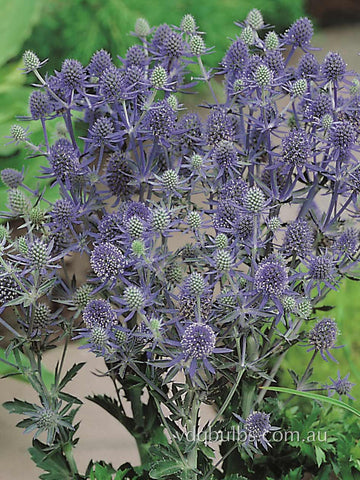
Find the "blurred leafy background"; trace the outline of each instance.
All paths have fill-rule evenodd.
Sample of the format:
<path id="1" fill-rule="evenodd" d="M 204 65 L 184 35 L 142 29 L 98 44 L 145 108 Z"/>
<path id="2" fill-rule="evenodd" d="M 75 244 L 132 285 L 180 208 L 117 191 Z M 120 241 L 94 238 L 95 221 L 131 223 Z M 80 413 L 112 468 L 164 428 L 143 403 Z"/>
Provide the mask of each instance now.
<path id="1" fill-rule="evenodd" d="M 266 23 L 275 25 L 280 34 L 297 18 L 305 14 L 304 0 L 221 0 L 171 0 L 167 2 L 160 0 L 150 2 L 146 0 L 3 0 L 0 24 L 0 169 L 10 167 L 21 168 L 26 165 L 28 185 L 33 186 L 37 181 L 36 176 L 42 159 L 26 159 L 26 150 L 13 144 L 7 146 L 5 137 L 18 115 L 26 115 L 29 95 L 32 89 L 30 82 L 35 80 L 21 73 L 21 55 L 26 48 L 35 51 L 41 59 L 50 58 L 44 70 L 51 72 L 60 68 L 64 58 L 76 58 L 86 65 L 95 49 L 106 48 L 116 59 L 116 55 L 123 56 L 135 39 L 128 34 L 133 29 L 136 18 L 145 17 L 153 27 L 165 22 L 178 26 L 184 13 L 193 13 L 202 32 L 206 32 L 206 46 L 216 45 L 215 53 L 205 59 L 212 67 L 220 61 L 231 40 L 240 32 L 233 22 L 243 20 L 250 9 L 255 7 L 261 10 Z M 331 293 L 325 302 L 336 307 L 329 314 L 336 318 L 342 334 L 338 343 L 346 346 L 335 352 L 343 376 L 350 371 L 350 380 L 357 383 L 353 395 L 360 400 L 360 308 L 359 283 L 346 280 L 338 292 Z M 306 348 L 298 346 L 291 350 L 285 362 L 286 367 L 298 370 L 305 365 L 309 357 Z M 314 366 L 316 380 L 326 383 L 328 376 L 336 377 L 337 366 L 318 358 Z M 28 122 L 34 143 L 41 141 L 42 134 L 40 122 Z M 291 386 L 291 380 L 284 368 L 279 382 L 284 386 Z M 5 188 L 0 184 L 0 211 L 6 202 Z"/>

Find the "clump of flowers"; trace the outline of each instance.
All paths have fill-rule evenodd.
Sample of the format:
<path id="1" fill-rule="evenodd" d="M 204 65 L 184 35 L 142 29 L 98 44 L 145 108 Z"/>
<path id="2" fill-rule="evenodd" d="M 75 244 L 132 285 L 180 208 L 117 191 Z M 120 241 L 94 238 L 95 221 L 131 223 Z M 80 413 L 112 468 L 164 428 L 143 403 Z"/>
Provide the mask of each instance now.
<path id="1" fill-rule="evenodd" d="M 81 339 L 81 347 L 104 359 L 104 374 L 114 383 L 116 398 L 97 396 L 89 398 L 115 416 L 136 437 L 145 470 L 150 470 L 150 478 L 159 478 L 160 466 L 168 477 L 184 471 L 182 478 L 221 478 L 223 474 L 205 450 L 182 434 L 202 434 L 198 414 L 202 402 L 214 405 L 216 412 L 210 426 L 231 427 L 237 417 L 249 437 L 244 449 L 222 442 L 221 451 L 232 448 L 232 458 L 239 460 L 270 447 L 271 414 L 263 388 L 273 383 L 285 352 L 305 339 L 313 355 L 303 377 L 296 386 L 303 391 L 316 353 L 327 359 L 338 335 L 335 319 L 316 319 L 316 305 L 357 265 L 359 256 L 358 215 L 359 171 L 357 161 L 360 103 L 340 54 L 331 51 L 320 65 L 311 51 L 312 25 L 308 18 L 298 19 L 281 37 L 267 27 L 259 10 L 252 9 L 215 72 L 205 68 L 203 61 L 211 51 L 193 17 L 186 14 L 179 27 L 164 24 L 152 29 L 143 17 L 137 20 L 133 34 L 137 43 L 116 60 L 105 50 L 96 51 L 85 66 L 75 59 L 65 59 L 60 71 L 48 76 L 40 73 L 43 64 L 32 51 L 24 54 L 24 72 L 35 74 L 37 85 L 29 97 L 29 118 L 41 122 L 45 140 L 35 145 L 28 130 L 14 124 L 11 130 L 11 141 L 26 147 L 30 154 L 44 157 L 41 178 L 58 186 L 59 198 L 52 203 L 43 200 L 42 191 L 27 189 L 23 171 L 4 169 L 0 175 L 8 190 L 8 210 L 2 214 L 8 225 L 0 229 L 0 312 L 4 319 L 11 308 L 16 312 L 17 324 L 7 326 L 14 337 L 10 350 L 28 357 L 36 371 L 17 364 L 18 372 L 28 375 L 39 396 L 39 404 L 11 401 L 6 407 L 27 417 L 20 425 L 28 431 L 47 432 L 46 444 L 37 440 L 33 447 L 64 462 L 70 478 L 80 478 L 71 450 L 78 424 L 73 420 L 81 402 L 63 390 L 82 365 L 78 363 L 65 375 L 63 365 L 68 342 Z M 45 386 L 40 368 L 43 352 L 60 344 L 64 349 L 51 389 Z M 186 110 L 186 99 L 181 92 L 193 92 L 198 81 L 209 85 L 210 96 L 203 114 Z M 348 396 L 352 385 L 347 378 L 332 380 L 327 392 Z M 49 142 L 46 126 L 54 120 L 64 122 L 66 134 Z M 214 72 L 224 77 L 224 98 L 220 102 L 211 84 Z M 81 255 L 83 271 L 70 274 L 71 257 Z M 161 458 L 140 446 L 160 442 Z M 296 49 L 304 51 L 295 68 L 287 64 Z M 123 395 L 132 403 L 132 415 L 123 407 Z M 196 67 L 199 71 L 196 82 L 190 79 Z"/>

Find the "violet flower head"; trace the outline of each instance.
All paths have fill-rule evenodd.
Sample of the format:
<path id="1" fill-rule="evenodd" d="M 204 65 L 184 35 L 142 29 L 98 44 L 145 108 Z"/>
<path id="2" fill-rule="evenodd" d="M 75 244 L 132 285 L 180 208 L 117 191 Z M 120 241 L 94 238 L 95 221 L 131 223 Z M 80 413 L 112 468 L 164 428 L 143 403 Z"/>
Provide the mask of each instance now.
<path id="1" fill-rule="evenodd" d="M 302 167 L 304 166 L 311 153 L 311 145 L 309 137 L 307 133 L 302 129 L 293 129 L 287 136 L 283 138 L 282 142 L 283 150 L 283 161 L 291 166 Z"/>
<path id="2" fill-rule="evenodd" d="M 112 61 L 110 53 L 103 49 L 96 51 L 92 56 L 88 68 L 89 74 L 93 76 L 100 77 L 104 71 L 111 67 Z"/>
<path id="3" fill-rule="evenodd" d="M 258 448 L 258 442 L 266 450 L 271 446 L 266 436 L 268 434 L 272 431 L 278 430 L 278 427 L 271 426 L 270 421 L 270 415 L 263 412 L 255 411 L 249 414 L 247 418 L 245 419 L 236 414 L 233 415 L 244 424 L 244 430 L 246 434 L 246 440 L 245 445 L 254 444 L 255 448 Z"/>
<path id="4" fill-rule="evenodd" d="M 49 96 L 45 91 L 41 90 L 36 90 L 31 93 L 29 100 L 29 108 L 31 116 L 33 120 L 43 119 L 50 114 L 53 110 L 53 105 Z"/>
<path id="5" fill-rule="evenodd" d="M 104 99 L 109 103 L 118 101 L 126 97 L 127 91 L 127 87 L 125 75 L 122 71 L 113 65 L 110 66 L 110 67 L 103 71 L 100 77 L 99 82 L 100 93 Z"/>
<path id="6" fill-rule="evenodd" d="M 288 286 L 288 275 L 287 270 L 282 259 L 275 256 L 271 256 L 264 259 L 259 265 L 254 277 L 254 288 L 257 293 L 261 293 L 278 297 L 284 293 Z"/>
<path id="7" fill-rule="evenodd" d="M 110 243 L 104 243 L 96 246 L 93 251 L 90 258 L 90 263 L 97 277 L 104 281 L 114 281 L 118 276 L 124 272 L 125 262 L 124 255 L 118 247 Z"/>
<path id="8" fill-rule="evenodd" d="M 50 147 L 49 163 L 53 172 L 58 179 L 64 182 L 67 176 L 73 174 L 79 167 L 79 158 L 77 153 L 72 145 L 66 138 L 61 138 L 56 141 L 54 145 Z"/>
<path id="9" fill-rule="evenodd" d="M 306 78 L 310 77 L 316 77 L 318 74 L 320 70 L 320 65 L 316 57 L 311 53 L 305 53 L 300 59 L 298 64 L 297 73 L 298 77 L 302 77 Z"/>
<path id="10" fill-rule="evenodd" d="M 112 326 L 116 323 L 116 316 L 115 312 L 108 301 L 101 299 L 95 299 L 88 302 L 83 311 L 83 319 L 86 325 L 86 327 L 90 329 L 95 326 L 107 327 Z"/>
<path id="11" fill-rule="evenodd" d="M 350 382 L 349 381 L 348 379 L 350 374 L 348 374 L 342 378 L 341 379 L 340 371 L 338 371 L 337 374 L 337 379 L 334 379 L 330 377 L 330 379 L 332 383 L 331 385 L 325 385 L 325 387 L 328 391 L 328 395 L 333 396 L 336 392 L 339 396 L 339 400 L 340 398 L 340 401 L 342 396 L 346 396 L 352 400 L 356 400 L 349 393 L 355 384 Z"/>
<path id="12" fill-rule="evenodd" d="M 23 182 L 24 178 L 24 172 L 11 168 L 7 168 L 2 170 L 1 171 L 1 179 L 4 184 L 10 188 L 16 188 L 20 186 Z"/>
<path id="13" fill-rule="evenodd" d="M 215 334 L 213 330 L 210 326 L 205 324 L 193 323 L 188 326 L 185 330 L 182 336 L 181 342 L 181 346 L 184 353 L 188 358 L 195 359 L 202 359 L 211 355 L 215 347 L 216 339 Z"/>
<path id="14" fill-rule="evenodd" d="M 293 45 L 295 47 L 299 47 L 304 48 L 308 47 L 311 41 L 314 32 L 312 22 L 306 17 L 297 19 L 284 34 L 284 42 L 289 45 Z"/>
<path id="15" fill-rule="evenodd" d="M 337 338 L 338 330 L 336 322 L 330 318 L 325 318 L 317 322 L 317 323 L 308 334 L 308 344 L 312 346 L 307 350 L 309 351 L 314 350 L 319 352 L 324 360 L 327 361 L 325 354 L 327 354 L 331 359 L 337 363 L 330 353 L 329 349 L 333 348 L 335 344 Z"/>
<path id="16" fill-rule="evenodd" d="M 283 245 L 283 250 L 286 255 L 296 254 L 302 257 L 307 255 L 311 252 L 313 244 L 314 238 L 313 233 L 307 221 L 303 219 L 300 219 L 296 221 L 289 224 L 286 231 L 284 240 Z"/>
<path id="17" fill-rule="evenodd" d="M 166 100 L 161 100 L 163 101 L 156 102 L 147 113 L 144 120 L 145 124 L 154 136 L 161 137 L 168 137 L 171 133 L 175 123 L 176 118 L 176 114 Z"/>
<path id="18" fill-rule="evenodd" d="M 67 59 L 63 62 L 60 74 L 61 74 L 61 80 L 62 86 L 65 91 L 69 93 L 74 90 L 81 90 L 84 86 L 84 84 L 86 77 L 85 69 L 79 61 L 74 59 Z"/>
<path id="19" fill-rule="evenodd" d="M 238 37 L 231 45 L 227 51 L 222 61 L 222 64 L 225 72 L 237 73 L 238 74 L 243 72 L 247 64 L 248 59 L 249 55 L 248 50 L 248 46 Z"/>
<path id="20" fill-rule="evenodd" d="M 327 81 L 337 81 L 342 79 L 346 71 L 346 64 L 339 53 L 335 52 L 328 52 L 321 66 L 321 71 L 323 75 Z"/>
<path id="21" fill-rule="evenodd" d="M 129 163 L 127 157 L 123 154 L 119 152 L 113 152 L 109 157 L 106 172 L 106 183 L 112 195 L 114 195 L 121 199 L 127 199 L 131 197 L 135 190 L 135 186 L 131 182 L 133 175 L 131 168 L 129 167 Z"/>

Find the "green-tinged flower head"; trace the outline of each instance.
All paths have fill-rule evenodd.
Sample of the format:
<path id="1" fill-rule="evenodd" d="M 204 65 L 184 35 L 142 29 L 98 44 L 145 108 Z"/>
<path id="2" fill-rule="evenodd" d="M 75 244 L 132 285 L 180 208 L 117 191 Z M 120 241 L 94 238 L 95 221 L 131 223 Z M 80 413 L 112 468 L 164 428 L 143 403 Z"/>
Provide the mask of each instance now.
<path id="1" fill-rule="evenodd" d="M 21 125 L 15 124 L 11 126 L 10 131 L 10 136 L 17 142 L 22 142 L 26 140 L 27 138 L 27 132 Z"/>
<path id="2" fill-rule="evenodd" d="M 192 166 L 195 170 L 199 170 L 203 164 L 203 158 L 201 155 L 197 154 L 193 154 L 190 160 Z"/>
<path id="3" fill-rule="evenodd" d="M 355 78 L 352 82 L 352 83 L 349 90 L 351 95 L 355 96 L 356 95 L 360 92 L 360 80 L 359 78 Z"/>
<path id="4" fill-rule="evenodd" d="M 287 295 L 286 295 L 282 297 L 281 301 L 285 312 L 293 313 L 296 309 L 296 301 L 294 297 Z"/>
<path id="5" fill-rule="evenodd" d="M 124 299 L 128 308 L 131 310 L 137 310 L 141 308 L 144 304 L 145 300 L 144 296 L 140 288 L 136 286 L 130 286 L 125 289 L 124 294 Z"/>
<path id="6" fill-rule="evenodd" d="M 23 53 L 23 58 L 24 68 L 26 72 L 28 72 L 36 70 L 40 68 L 41 64 L 41 63 L 37 55 L 33 52 L 29 50 L 28 50 Z"/>
<path id="7" fill-rule="evenodd" d="M 333 123 L 333 117 L 332 115 L 327 113 L 321 117 L 321 123 L 323 127 L 325 130 L 329 130 Z"/>
<path id="8" fill-rule="evenodd" d="M 240 37 L 243 42 L 248 45 L 252 45 L 254 41 L 254 33 L 253 28 L 249 25 L 247 25 L 242 31 Z"/>
<path id="9" fill-rule="evenodd" d="M 229 271 L 233 264 L 233 260 L 230 253 L 227 250 L 223 249 L 218 249 L 215 256 L 216 260 L 216 268 L 220 271 L 225 272 Z"/>
<path id="10" fill-rule="evenodd" d="M 256 30 L 263 28 L 264 24 L 263 17 L 259 9 L 253 8 L 248 14 L 246 19 L 249 26 Z"/>
<path id="11" fill-rule="evenodd" d="M 138 257 L 141 257 L 145 255 L 145 246 L 143 241 L 138 239 L 136 240 L 134 240 L 131 245 L 131 249 L 133 254 Z"/>
<path id="12" fill-rule="evenodd" d="M 126 341 L 127 337 L 127 333 L 117 328 L 113 330 L 114 337 L 117 344 L 120 345 L 124 343 Z"/>
<path id="13" fill-rule="evenodd" d="M 281 226 L 281 220 L 279 219 L 280 218 L 276 216 L 269 218 L 269 219 L 267 223 L 269 230 L 273 232 L 277 231 Z"/>
<path id="14" fill-rule="evenodd" d="M 228 240 L 227 236 L 223 233 L 221 233 L 217 235 L 215 239 L 215 246 L 219 249 L 225 249 L 228 245 Z"/>
<path id="15" fill-rule="evenodd" d="M 268 86 L 272 80 L 273 76 L 272 72 L 267 65 L 261 64 L 257 67 L 257 68 L 255 72 L 254 79 L 258 86 L 263 88 Z"/>
<path id="16" fill-rule="evenodd" d="M 292 88 L 292 92 L 294 96 L 302 97 L 306 92 L 307 90 L 307 80 L 304 78 L 300 78 L 293 83 Z"/>
<path id="17" fill-rule="evenodd" d="M 305 299 L 303 300 L 297 304 L 297 311 L 299 316 L 304 319 L 308 319 L 311 317 L 313 308 L 312 305 L 311 301 L 309 299 Z"/>
<path id="18" fill-rule="evenodd" d="M 24 215 L 28 213 L 31 207 L 31 204 L 29 200 L 26 196 L 20 189 L 16 188 L 12 188 L 8 193 L 8 201 L 10 209 L 16 214 Z"/>
<path id="19" fill-rule="evenodd" d="M 35 326 L 38 327 L 46 328 L 48 325 L 51 318 L 51 311 L 48 305 L 44 304 L 45 303 L 41 303 L 37 305 L 36 304 L 34 311 L 33 321 Z"/>
<path id="20" fill-rule="evenodd" d="M 262 191 L 256 186 L 249 188 L 245 195 L 245 199 L 244 204 L 247 210 L 252 213 L 259 213 L 262 209 L 264 205 L 265 201 L 265 197 Z"/>
<path id="21" fill-rule="evenodd" d="M 144 231 L 144 226 L 142 220 L 136 215 L 134 215 L 128 220 L 127 225 L 127 229 L 132 239 L 139 239 L 141 238 Z"/>
<path id="22" fill-rule="evenodd" d="M 168 104 L 169 104 L 173 111 L 177 111 L 179 107 L 179 103 L 178 100 L 174 94 L 171 94 L 167 99 Z"/>
<path id="23" fill-rule="evenodd" d="M 168 76 L 166 70 L 160 64 L 153 69 L 150 79 L 150 82 L 152 86 L 158 89 L 162 89 L 165 85 L 167 81 Z"/>
<path id="24" fill-rule="evenodd" d="M 16 246 L 19 253 L 24 256 L 27 256 L 28 252 L 28 243 L 26 237 L 22 236 L 21 236 L 17 238 L 16 242 Z"/>
<path id="25" fill-rule="evenodd" d="M 203 277 L 201 273 L 195 272 L 194 272 L 188 277 L 187 281 L 188 287 L 191 294 L 197 296 L 201 295 L 204 291 L 205 287 L 205 282 Z"/>
<path id="26" fill-rule="evenodd" d="M 160 207 L 161 208 L 154 209 L 152 212 L 151 224 L 153 229 L 158 232 L 162 232 L 166 230 L 166 229 L 169 225 L 170 221 L 170 216 L 169 212 L 165 209 Z"/>
<path id="27" fill-rule="evenodd" d="M 105 348 L 109 339 L 109 335 L 107 330 L 105 327 L 101 326 L 93 326 L 91 329 L 91 341 L 94 345 L 94 346 L 98 348 Z"/>
<path id="28" fill-rule="evenodd" d="M 38 227 L 42 225 L 45 222 L 46 216 L 45 212 L 38 206 L 32 207 L 29 213 L 30 220 L 32 224 Z"/>
<path id="29" fill-rule="evenodd" d="M 239 78 L 240 79 L 236 79 L 233 85 L 233 90 L 234 94 L 238 94 L 239 93 L 243 90 L 244 84 L 244 83 L 243 79 Z"/>
<path id="30" fill-rule="evenodd" d="M 10 231 L 7 225 L 0 224 L 0 243 L 5 240 L 7 240 L 6 241 L 10 239 Z"/>
<path id="31" fill-rule="evenodd" d="M 181 266 L 177 263 L 171 262 L 167 267 L 165 271 L 166 280 L 172 284 L 172 285 L 176 286 L 181 283 L 183 276 L 183 274 Z"/>
<path id="32" fill-rule="evenodd" d="M 179 178 L 178 174 L 175 170 L 171 169 L 165 171 L 162 176 L 162 183 L 165 189 L 169 191 L 175 191 L 179 185 Z"/>
<path id="33" fill-rule="evenodd" d="M 88 284 L 84 284 L 76 289 L 73 296 L 73 302 L 76 307 L 80 310 L 84 309 L 89 302 L 91 297 L 92 287 Z"/>
<path id="34" fill-rule="evenodd" d="M 37 424 L 38 427 L 46 430 L 51 429 L 57 428 L 59 418 L 57 413 L 51 409 L 49 408 L 43 408 L 41 412 L 40 413 L 39 418 Z"/>
<path id="35" fill-rule="evenodd" d="M 206 48 L 203 38 L 199 35 L 193 35 L 190 40 L 190 50 L 193 55 L 200 56 L 205 52 Z"/>
<path id="36" fill-rule="evenodd" d="M 189 225 L 192 230 L 197 230 L 200 228 L 201 224 L 201 218 L 200 214 L 196 211 L 190 211 L 187 217 L 187 221 Z"/>
<path id="37" fill-rule="evenodd" d="M 150 33 L 150 28 L 149 24 L 147 20 L 143 18 L 138 18 L 135 23 L 135 32 L 137 36 L 142 37 L 147 37 Z"/>
<path id="38" fill-rule="evenodd" d="M 183 18 L 182 19 L 180 27 L 183 32 L 188 34 L 192 34 L 195 33 L 196 29 L 196 23 L 194 17 L 190 14 L 185 14 Z"/>
<path id="39" fill-rule="evenodd" d="M 279 38 L 275 31 L 271 31 L 267 33 L 265 37 L 265 48 L 268 50 L 276 50 L 279 46 Z"/>

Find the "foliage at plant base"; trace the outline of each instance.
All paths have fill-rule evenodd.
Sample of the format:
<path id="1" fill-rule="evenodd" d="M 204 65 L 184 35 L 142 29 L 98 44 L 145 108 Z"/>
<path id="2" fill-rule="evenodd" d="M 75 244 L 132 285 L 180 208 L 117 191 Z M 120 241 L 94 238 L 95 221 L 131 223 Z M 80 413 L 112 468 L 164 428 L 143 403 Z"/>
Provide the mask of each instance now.
<path id="1" fill-rule="evenodd" d="M 41 125 L 44 140 L 36 144 L 25 124 L 14 124 L 10 131 L 10 143 L 27 149 L 30 163 L 34 157 L 44 160 L 38 175 L 60 191 L 56 201 L 46 199 L 42 190 L 26 185 L 23 172 L 10 167 L 1 171 L 2 182 L 8 187 L 7 210 L 2 213 L 0 272 L 1 323 L 14 335 L 5 352 L 4 363 L 28 379 L 40 398 L 37 404 L 17 399 L 4 403 L 5 408 L 24 417 L 17 425 L 33 435 L 32 458 L 44 472 L 40 479 L 117 478 L 202 480 L 217 479 L 295 478 L 305 472 L 358 474 L 357 424 L 344 415 L 360 416 L 360 412 L 343 400 L 352 399 L 352 379 L 335 372 L 330 379 L 312 380 L 314 359 L 336 362 L 338 326 L 328 306 L 319 305 L 344 277 L 356 281 L 359 253 L 357 222 L 359 214 L 360 169 L 356 156 L 358 151 L 360 84 L 358 76 L 349 72 L 339 53 L 329 52 L 320 65 L 312 53 L 313 26 L 307 17 L 299 18 L 280 36 L 265 23 L 260 11 L 254 8 L 238 26 L 238 34 L 215 69 L 207 71 L 202 60 L 210 51 L 193 16 L 186 14 L 179 25 L 151 28 L 144 18 L 137 19 L 134 30 L 135 44 L 117 61 L 104 49 L 96 51 L 86 67 L 75 59 L 66 59 L 54 74 L 41 74 L 46 62 L 29 50 L 23 54 L 24 72 L 35 76 L 37 84 L 29 98 L 30 118 Z M 120 469 L 91 459 L 87 471 L 79 473 L 73 448 L 78 444 L 76 415 L 84 400 L 67 393 L 67 386 L 83 366 L 82 362 L 63 372 L 68 343 L 80 339 L 80 347 L 104 359 L 104 375 L 114 383 L 114 396 L 100 395 L 86 397 L 119 421 L 136 440 L 142 464 L 135 468 L 119 458 Z M 332 429 L 321 416 L 325 407 L 303 412 L 284 406 L 271 390 L 309 398 L 326 406 L 329 418 L 337 407 L 347 422 L 343 437 L 340 432 L 326 440 L 309 436 L 316 425 L 317 433 Z M 302 371 L 289 371 L 295 386 L 292 390 L 276 387 L 278 371 L 289 349 L 305 348 L 309 358 Z M 179 92 L 194 92 L 199 82 L 206 82 L 213 100 L 203 105 L 203 118 L 180 103 Z M 42 362 L 45 351 L 58 347 L 60 352 L 51 386 L 45 379 Z M 214 417 L 204 426 L 200 426 L 200 406 L 205 404 L 214 406 Z M 223 74 L 223 102 L 213 89 L 213 75 Z M 81 255 L 85 271 L 70 273 L 72 255 Z M 48 125 L 60 121 L 64 124 L 56 139 L 49 138 Z M 295 69 L 287 64 L 297 48 L 304 51 Z M 300 437 L 276 442 L 289 429 Z M 12 309 L 17 323 L 9 325 L 3 317 Z M 217 461 L 213 443 L 218 446 L 222 457 Z M 343 462 L 350 445 L 352 457 Z M 317 319 L 318 310 L 329 314 Z M 131 413 L 124 406 L 125 400 L 131 404 Z M 188 72 L 198 68 L 198 78 Z"/>

